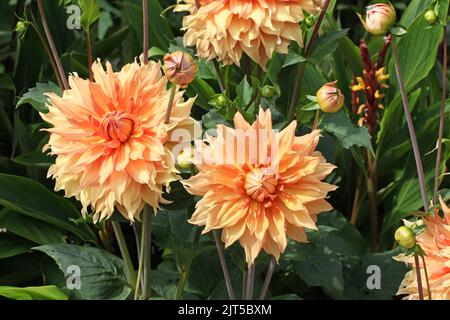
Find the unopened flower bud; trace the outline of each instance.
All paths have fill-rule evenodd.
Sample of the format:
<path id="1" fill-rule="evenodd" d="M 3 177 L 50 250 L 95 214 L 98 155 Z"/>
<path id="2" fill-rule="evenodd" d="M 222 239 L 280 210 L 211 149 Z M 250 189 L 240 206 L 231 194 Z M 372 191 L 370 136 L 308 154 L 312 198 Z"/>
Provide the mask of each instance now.
<path id="1" fill-rule="evenodd" d="M 184 148 L 179 154 L 177 158 L 177 164 L 180 169 L 188 170 L 192 167 L 193 155 L 191 148 Z"/>
<path id="2" fill-rule="evenodd" d="M 309 28 L 314 26 L 315 22 L 315 18 L 313 16 L 309 16 L 307 17 L 306 17 L 304 21 L 305 21 L 306 26 L 309 27 Z"/>
<path id="3" fill-rule="evenodd" d="M 437 16 L 434 10 L 427 10 L 424 16 L 426 20 L 429 24 L 434 24 L 437 20 L 438 17 Z"/>
<path id="4" fill-rule="evenodd" d="M 369 5 L 366 9 L 366 17 L 365 22 L 359 14 L 359 16 L 364 26 L 367 31 L 374 35 L 383 35 L 389 32 L 396 20 L 396 12 L 392 4 L 378 3 L 377 4 Z"/>
<path id="5" fill-rule="evenodd" d="M 27 23 L 26 23 L 21 20 L 19 20 L 16 25 L 15 30 L 20 38 L 22 39 L 25 35 L 27 31 L 28 26 Z"/>
<path id="6" fill-rule="evenodd" d="M 221 108 L 227 105 L 228 100 L 227 97 L 222 94 L 221 94 L 216 97 L 216 102 L 215 100 L 217 107 Z"/>
<path id="7" fill-rule="evenodd" d="M 332 113 L 336 112 L 340 110 L 344 104 L 345 99 L 343 93 L 336 87 L 337 81 L 336 81 L 325 84 L 317 91 L 316 98 L 317 96 L 317 102 L 322 111 L 328 113 Z"/>
<path id="8" fill-rule="evenodd" d="M 274 94 L 274 88 L 271 86 L 265 86 L 261 89 L 261 93 L 264 98 L 272 98 Z"/>
<path id="9" fill-rule="evenodd" d="M 178 85 L 183 88 L 186 88 L 195 78 L 198 68 L 196 63 L 192 56 L 185 52 L 179 51 L 172 52 L 174 53 L 164 55 L 164 61 L 163 70 L 168 80 L 174 84 Z"/>
<path id="10" fill-rule="evenodd" d="M 406 226 L 401 226 L 396 230 L 395 234 L 395 238 L 399 245 L 407 249 L 410 249 L 414 247 L 416 243 L 416 241 L 414 233 L 411 228 L 410 228 Z"/>

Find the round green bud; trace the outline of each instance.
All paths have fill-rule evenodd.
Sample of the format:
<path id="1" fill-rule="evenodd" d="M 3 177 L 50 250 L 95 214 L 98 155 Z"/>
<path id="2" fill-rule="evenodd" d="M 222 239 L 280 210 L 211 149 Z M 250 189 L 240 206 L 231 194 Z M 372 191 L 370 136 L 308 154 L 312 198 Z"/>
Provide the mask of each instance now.
<path id="1" fill-rule="evenodd" d="M 218 107 L 222 107 L 226 106 L 227 102 L 227 98 L 222 94 L 218 96 L 217 95 L 216 102 L 216 103 Z"/>
<path id="2" fill-rule="evenodd" d="M 410 249 L 414 247 L 416 243 L 416 241 L 414 233 L 411 228 L 410 228 L 406 226 L 401 226 L 396 230 L 395 234 L 395 238 L 399 245 L 407 249 Z"/>
<path id="3" fill-rule="evenodd" d="M 307 27 L 313 27 L 315 23 L 315 18 L 313 16 L 309 16 L 304 19 L 306 20 L 304 20 Z"/>
<path id="4" fill-rule="evenodd" d="M 425 14 L 424 16 L 426 20 L 429 24 L 434 24 L 436 22 L 438 17 L 437 16 L 434 10 L 428 10 Z"/>
<path id="5" fill-rule="evenodd" d="M 274 91 L 272 86 L 265 86 L 261 89 L 261 93 L 264 98 L 272 98 L 274 94 Z"/>

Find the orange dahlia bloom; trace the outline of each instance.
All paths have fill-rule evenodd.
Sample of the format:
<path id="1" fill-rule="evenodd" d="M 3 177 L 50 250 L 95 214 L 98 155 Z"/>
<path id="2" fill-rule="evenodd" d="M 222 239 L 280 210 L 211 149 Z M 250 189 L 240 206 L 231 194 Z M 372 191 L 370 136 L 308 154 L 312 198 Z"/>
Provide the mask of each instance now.
<path id="1" fill-rule="evenodd" d="M 205 227 L 203 234 L 215 229 L 222 229 L 222 239 L 227 247 L 238 240 L 245 250 L 247 263 L 252 264 L 262 249 L 278 259 L 285 249 L 288 237 L 299 242 L 308 242 L 303 228 L 316 229 L 316 214 L 331 210 L 331 205 L 325 200 L 328 192 L 335 190 L 336 186 L 321 181 L 331 173 L 335 166 L 326 162 L 321 153 L 315 150 L 321 133 L 317 130 L 301 137 L 295 137 L 296 121 L 279 133 L 272 130 L 271 112 L 260 110 L 258 119 L 251 125 L 245 121 L 241 114 L 237 113 L 234 118 L 235 130 L 219 124 L 216 137 L 208 136 L 205 141 L 196 142 L 195 158 L 193 162 L 199 170 L 198 174 L 183 182 L 189 193 L 204 196 L 196 205 L 196 209 L 189 223 Z"/>
<path id="2" fill-rule="evenodd" d="M 183 92 L 177 91 L 169 124 L 164 124 L 164 119 L 168 104 L 170 93 L 166 88 L 167 79 L 162 76 L 159 63 L 151 62 L 145 66 L 136 62 L 126 65 L 118 72 L 113 72 L 111 64 L 106 63 L 106 71 L 99 60 L 93 64 L 92 69 L 95 81 L 84 80 L 76 74 L 69 77 L 70 89 L 64 91 L 62 97 L 48 92 L 49 104 L 49 112 L 41 115 L 44 120 L 51 124 L 49 141 L 44 150 L 50 149 L 52 155 L 56 155 L 56 163 L 49 168 L 48 175 L 56 179 L 55 190 L 65 190 L 65 197 L 75 196 L 81 202 L 83 215 L 87 214 L 89 205 L 94 213 L 93 218 L 94 222 L 110 217 L 116 207 L 123 216 L 132 221 L 138 217 L 146 202 L 156 210 L 159 202 L 165 201 L 162 197 L 163 187 L 178 179 L 170 150 L 171 140 L 171 131 L 181 127 L 189 128 L 193 122 L 189 115 L 194 99 L 183 101 Z"/>
<path id="3" fill-rule="evenodd" d="M 185 16 L 183 20 L 183 29 L 187 31 L 184 36 L 184 42 L 186 46 L 196 46 L 198 57 L 210 60 L 217 58 L 225 64 L 239 64 L 243 51 L 264 69 L 267 62 L 272 56 L 273 52 L 287 54 L 290 41 L 296 41 L 301 47 L 303 43 L 302 34 L 299 24 L 304 19 L 304 11 L 315 13 L 318 9 L 312 0 L 184 0 L 180 0 L 174 11 L 188 11 L 189 15 Z"/>
<path id="4" fill-rule="evenodd" d="M 444 215 L 441 217 L 436 209 L 434 216 L 429 216 L 421 221 L 426 227 L 425 231 L 417 236 L 416 240 L 426 254 L 425 259 L 432 300 L 450 300 L 450 208 L 440 198 L 440 201 Z M 396 256 L 396 260 L 407 262 L 413 268 L 405 276 L 397 293 L 399 295 L 407 295 L 404 299 L 413 300 L 419 300 L 418 289 L 414 257 L 402 255 Z M 420 261 L 420 267 L 424 297 L 428 298 L 428 291 L 426 283 L 425 272 L 421 258 Z M 406 226 L 410 226 L 412 223 L 405 221 Z"/>

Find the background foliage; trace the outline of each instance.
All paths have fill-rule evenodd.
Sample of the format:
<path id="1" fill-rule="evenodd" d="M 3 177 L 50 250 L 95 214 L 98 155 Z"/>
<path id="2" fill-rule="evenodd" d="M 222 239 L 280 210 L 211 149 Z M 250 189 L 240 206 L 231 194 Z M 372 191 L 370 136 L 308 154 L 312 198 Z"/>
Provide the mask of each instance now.
<path id="1" fill-rule="evenodd" d="M 368 41 L 370 52 L 375 55 L 383 40 L 366 36 L 354 11 L 362 12 L 369 1 L 333 1 L 323 26 L 323 31 L 306 63 L 300 102 L 295 112 L 299 125 L 298 134 L 310 131 L 314 115 L 309 98 L 325 83 L 336 79 L 346 96 L 345 111 L 323 117 L 320 126 L 325 132 L 319 148 L 331 162 L 339 166 L 329 181 L 340 186 L 330 199 L 336 211 L 319 216 L 319 232 L 308 232 L 309 244 L 291 243 L 276 269 L 269 296 L 275 299 L 392 299 L 407 268 L 391 259 L 399 250 L 394 247 L 393 232 L 405 217 L 422 206 L 416 170 L 390 52 L 386 64 L 391 79 L 376 141 L 372 141 L 366 129 L 356 127 L 358 116 L 352 112 L 350 86 L 353 75 L 361 75 L 362 67 L 357 45 L 363 36 Z M 25 34 L 13 31 L 19 18 L 40 21 L 34 1 L 10 0 L 0 2 L 0 229 L 5 229 L 0 234 L 0 296 L 13 299 L 126 299 L 130 294 L 124 267 L 109 221 L 95 225 L 81 218 L 79 203 L 53 191 L 53 182 L 46 178 L 46 171 L 54 159 L 40 152 L 49 137 L 39 129 L 46 127 L 37 112 L 46 112 L 44 92 L 59 91 L 54 73 L 36 30 L 29 26 Z M 182 298 L 199 299 L 227 299 L 225 285 L 212 238 L 187 223 L 196 200 L 176 184 L 170 196 L 176 203 L 162 209 L 154 219 L 152 260 L 153 276 L 152 289 L 156 298 L 171 299 L 175 298 L 180 274 L 190 272 Z M 428 190 L 432 189 L 441 92 L 442 67 L 439 47 L 443 36 L 442 24 L 428 25 L 423 13 L 436 4 L 435 0 L 393 1 L 406 32 L 399 42 L 399 53 L 423 160 Z M 240 110 L 248 120 L 253 120 L 258 103 L 271 108 L 276 127 L 284 127 L 298 62 L 305 60 L 300 49 L 293 46 L 288 56 L 276 54 L 270 62 L 267 76 L 258 80 L 256 68 L 248 78 L 243 70 L 233 67 L 223 68 L 227 90 L 227 104 L 221 107 L 216 100 L 220 91 L 212 63 L 199 61 L 199 73 L 187 92 L 188 96 L 199 95 L 192 115 L 203 122 L 205 129 L 229 122 L 236 111 Z M 132 60 L 142 52 L 142 7 L 138 0 L 96 1 L 80 1 L 83 9 L 82 27 L 90 32 L 94 57 L 111 61 L 116 69 Z M 84 77 L 88 76 L 85 32 L 65 28 L 68 15 L 64 7 L 73 1 L 48 1 L 44 2 L 49 25 L 65 69 Z M 378 200 L 380 251 L 370 251 L 368 204 L 364 193 L 354 225 L 350 221 L 358 174 L 363 170 L 365 149 L 373 149 L 378 163 Z M 182 16 L 168 9 L 175 1 L 149 0 L 151 59 L 159 59 L 167 52 L 181 48 L 193 52 L 183 47 L 180 29 Z M 242 249 L 236 245 L 226 252 L 235 290 L 242 291 L 242 275 L 246 270 Z M 79 265 L 82 270 L 82 290 L 67 290 L 65 274 L 69 265 Z M 367 266 L 377 264 L 382 271 L 381 290 L 367 290 Z M 269 257 L 262 254 L 257 263 L 256 290 L 261 287 Z M 136 246 L 133 228 L 121 221 L 136 266 Z M 273 98 L 262 98 L 259 89 L 269 84 L 276 89 Z M 448 3 L 440 0 L 440 13 L 446 21 Z M 445 145 L 443 168 L 448 164 L 449 150 Z M 449 187 L 449 179 L 444 177 L 441 187 Z M 447 100 L 446 119 L 450 116 L 450 105 Z M 449 127 L 445 126 L 445 137 L 449 137 Z M 121 222 L 120 215 L 112 217 Z"/>

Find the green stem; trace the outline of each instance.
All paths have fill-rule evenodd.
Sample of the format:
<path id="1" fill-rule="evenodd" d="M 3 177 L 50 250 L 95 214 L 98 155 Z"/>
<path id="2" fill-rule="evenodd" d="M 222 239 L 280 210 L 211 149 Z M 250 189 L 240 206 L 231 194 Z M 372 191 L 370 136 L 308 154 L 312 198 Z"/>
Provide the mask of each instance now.
<path id="1" fill-rule="evenodd" d="M 133 284 L 137 283 L 136 282 L 136 276 L 134 268 L 129 252 L 120 224 L 118 221 L 112 221 L 112 224 L 113 228 L 119 247 L 121 254 L 127 268 L 128 274 L 128 281 Z M 136 290 L 136 288 L 133 289 Z"/>
<path id="2" fill-rule="evenodd" d="M 432 300 L 432 298 L 430 286 L 429 282 L 427 269 L 425 259 L 425 258 L 423 255 L 421 256 L 424 268 L 424 272 L 427 286 L 428 296 L 429 300 Z"/>
<path id="3" fill-rule="evenodd" d="M 148 27 L 149 22 L 148 11 L 148 0 L 142 0 L 143 14 L 143 61 L 145 65 L 147 65 L 149 60 L 148 58 L 149 42 L 149 36 L 148 31 L 149 25 Z"/>
<path id="4" fill-rule="evenodd" d="M 401 73 L 400 68 L 400 64 L 398 54 L 398 49 L 394 40 L 392 44 L 394 63 L 402 99 L 407 122 L 415 159 L 419 182 L 420 190 L 425 211 L 428 211 L 429 207 L 424 175 L 423 167 L 419 148 L 409 105 L 406 89 L 403 82 Z"/>
<path id="5" fill-rule="evenodd" d="M 86 38 L 86 43 L 88 59 L 88 63 L 89 79 L 91 81 L 93 81 L 93 76 L 92 67 L 93 59 L 91 41 L 90 32 L 90 28 L 87 28 L 86 32 L 85 30 Z"/>
<path id="6" fill-rule="evenodd" d="M 259 300 L 265 300 L 270 284 L 274 271 L 276 267 L 277 262 L 275 258 L 273 256 L 269 264 L 268 269 L 264 283 L 259 298 Z"/>
<path id="7" fill-rule="evenodd" d="M 225 83 L 223 79 L 222 73 L 221 73 L 219 64 L 217 60 L 213 60 L 213 64 L 218 78 L 219 86 L 222 94 L 225 90 Z"/>
<path id="8" fill-rule="evenodd" d="M 177 300 L 181 300 L 183 291 L 187 280 L 189 275 L 189 272 L 187 271 L 181 273 L 178 286 L 177 288 L 176 297 L 175 299 Z"/>
<path id="9" fill-rule="evenodd" d="M 63 68 L 62 63 L 57 50 L 49 29 L 46 18 L 44 8 L 42 2 L 42 0 L 37 0 L 38 8 L 40 13 L 42 25 L 43 25 L 45 34 L 48 42 L 57 67 L 59 73 L 62 81 L 64 89 L 69 89 L 69 86 L 68 81 Z"/>
<path id="10" fill-rule="evenodd" d="M 247 278 L 246 291 L 245 300 L 252 300 L 253 298 L 254 285 L 255 275 L 255 265 L 254 263 L 248 266 Z"/>
<path id="11" fill-rule="evenodd" d="M 235 296 L 231 281 L 231 279 L 225 258 L 224 250 L 218 233 L 217 230 L 213 230 L 213 234 L 216 246 L 224 277 L 227 289 L 227 290 L 230 300 L 235 300 Z"/>
<path id="12" fill-rule="evenodd" d="M 423 291 L 421 274 L 420 267 L 419 259 L 417 254 L 414 254 L 414 257 L 416 269 L 416 274 L 418 286 L 418 290 L 419 300 L 423 300 L 424 298 Z"/>
<path id="13" fill-rule="evenodd" d="M 434 184 L 433 203 L 437 205 L 437 195 L 439 187 L 440 173 L 441 162 L 442 154 L 442 142 L 444 130 L 445 104 L 446 106 L 447 86 L 447 38 L 446 29 L 444 26 L 443 54 L 443 68 L 442 91 L 441 102 L 440 119 L 438 139 L 438 145 L 435 171 Z"/>
<path id="14" fill-rule="evenodd" d="M 167 109 L 165 117 L 165 122 L 167 125 L 170 121 L 171 113 L 173 106 L 176 90 L 176 84 L 173 84 L 171 88 L 169 100 Z"/>
<path id="15" fill-rule="evenodd" d="M 151 238 L 151 213 L 148 213 L 147 204 L 144 208 L 143 213 L 141 235 L 140 251 L 139 258 L 139 266 L 138 273 L 136 281 L 136 288 L 134 298 L 137 301 L 139 297 L 139 290 L 140 286 L 141 278 L 145 279 L 144 284 L 142 287 L 142 299 L 146 300 L 150 297 L 149 290 L 150 279 L 150 275 L 151 269 L 150 270 L 151 248 L 151 241 L 146 241 Z"/>
<path id="16" fill-rule="evenodd" d="M 298 101 L 300 95 L 301 83 L 305 68 L 305 62 L 300 63 L 295 82 L 294 88 L 293 95 L 291 99 L 287 118 L 290 123 L 294 118 L 295 112 L 295 108 Z M 314 28 L 311 38 L 308 43 L 305 49 L 304 56 L 306 58 L 308 58 L 311 49 L 313 44 L 317 37 L 322 23 L 330 3 L 330 0 L 326 0 L 322 8 L 322 10 Z"/>

